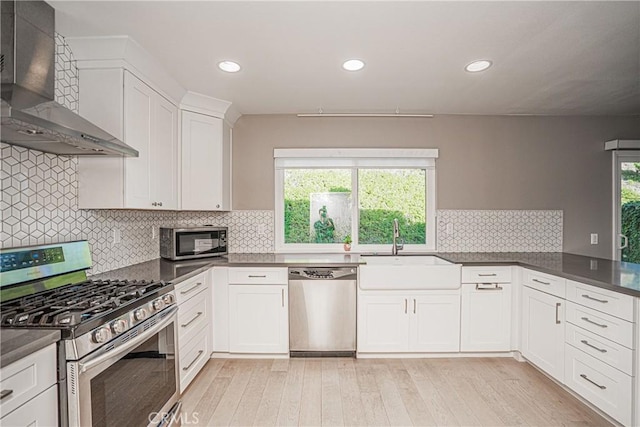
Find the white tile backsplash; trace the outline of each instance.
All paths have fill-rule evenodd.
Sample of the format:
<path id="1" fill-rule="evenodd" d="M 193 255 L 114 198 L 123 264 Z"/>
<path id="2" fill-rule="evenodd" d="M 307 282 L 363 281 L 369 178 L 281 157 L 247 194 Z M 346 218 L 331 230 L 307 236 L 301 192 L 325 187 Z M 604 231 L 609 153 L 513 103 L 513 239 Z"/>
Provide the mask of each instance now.
<path id="1" fill-rule="evenodd" d="M 561 252 L 563 240 L 563 212 L 559 210 L 437 210 L 437 246 L 439 251 L 444 252 Z"/>

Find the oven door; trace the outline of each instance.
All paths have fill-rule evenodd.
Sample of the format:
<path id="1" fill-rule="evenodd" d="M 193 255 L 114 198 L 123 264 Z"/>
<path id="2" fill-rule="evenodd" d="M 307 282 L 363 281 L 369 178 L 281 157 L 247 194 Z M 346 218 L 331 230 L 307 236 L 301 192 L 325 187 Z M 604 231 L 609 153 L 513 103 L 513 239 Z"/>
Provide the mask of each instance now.
<path id="1" fill-rule="evenodd" d="M 100 349 L 80 360 L 67 363 L 67 379 L 69 419 L 70 426 L 90 426 L 94 427 L 131 425 L 136 426 L 179 425 L 180 418 L 178 396 L 178 369 L 176 355 L 176 340 L 177 306 L 174 306 L 145 321 Z"/>
<path id="2" fill-rule="evenodd" d="M 175 260 L 208 257 L 227 254 L 227 239 L 226 232 L 222 230 L 202 231 L 175 231 Z"/>

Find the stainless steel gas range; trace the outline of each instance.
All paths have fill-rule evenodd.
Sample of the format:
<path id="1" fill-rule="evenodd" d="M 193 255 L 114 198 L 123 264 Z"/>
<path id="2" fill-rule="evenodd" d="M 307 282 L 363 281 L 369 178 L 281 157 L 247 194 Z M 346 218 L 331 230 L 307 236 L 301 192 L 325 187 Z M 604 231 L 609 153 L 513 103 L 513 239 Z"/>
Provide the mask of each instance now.
<path id="1" fill-rule="evenodd" d="M 60 408 L 59 415 L 61 426 L 162 426 L 180 424 L 180 409 L 176 352 L 176 339 L 177 307 L 172 285 L 159 281 L 87 280 L 86 271 L 92 265 L 87 241 L 71 242 L 0 250 L 0 328 L 44 328 L 61 330 L 62 339 L 58 344 L 58 380 Z"/>

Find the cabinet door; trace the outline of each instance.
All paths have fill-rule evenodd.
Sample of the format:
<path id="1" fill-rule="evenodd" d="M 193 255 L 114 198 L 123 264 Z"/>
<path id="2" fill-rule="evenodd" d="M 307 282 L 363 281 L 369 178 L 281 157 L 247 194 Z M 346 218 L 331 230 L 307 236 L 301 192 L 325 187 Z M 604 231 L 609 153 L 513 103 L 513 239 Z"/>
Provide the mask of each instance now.
<path id="1" fill-rule="evenodd" d="M 20 427 L 24 426 L 35 427 L 45 427 L 56 426 L 58 423 L 58 406 L 57 387 L 54 385 L 12 412 L 0 419 L 0 425 L 5 426 L 13 426 Z"/>
<path id="2" fill-rule="evenodd" d="M 410 316 L 409 341 L 409 350 L 413 352 L 458 352 L 460 348 L 460 294 L 456 293 L 451 295 L 443 294 L 417 296 L 411 297 L 409 308 Z"/>
<path id="3" fill-rule="evenodd" d="M 124 139 L 126 143 L 139 151 L 139 157 L 125 158 L 125 203 L 123 207 L 130 208 L 151 209 L 152 196 L 151 181 L 151 156 L 153 132 L 154 99 L 157 94 L 148 86 L 130 73 L 125 71 L 124 80 Z"/>
<path id="4" fill-rule="evenodd" d="M 408 310 L 410 297 L 404 296 L 367 295 L 361 294 L 358 299 L 358 318 L 357 329 L 358 352 L 397 352 L 408 351 L 408 343 L 409 319 Z"/>
<path id="5" fill-rule="evenodd" d="M 182 111 L 181 172 L 182 181 L 181 186 L 181 210 L 230 210 L 230 193 L 228 189 L 230 181 L 230 139 L 223 137 L 224 128 L 222 119 L 187 111 Z"/>
<path id="6" fill-rule="evenodd" d="M 152 206 L 158 209 L 178 209 L 177 166 L 177 154 L 178 146 L 177 121 L 178 111 L 175 106 L 155 92 L 153 108 L 154 112 L 152 124 L 152 144 L 150 154 L 150 162 L 151 198 Z"/>
<path id="7" fill-rule="evenodd" d="M 229 285 L 229 351 L 233 353 L 288 353 L 289 349 L 288 340 L 288 302 L 287 287 L 283 285 Z"/>
<path id="8" fill-rule="evenodd" d="M 523 356 L 559 381 L 564 381 L 564 311 L 565 301 L 549 294 L 535 290 L 525 286 L 523 290 L 522 331 L 522 352 Z"/>
<path id="9" fill-rule="evenodd" d="M 511 350 L 511 284 L 494 284 L 490 285 L 478 284 L 465 284 L 462 288 L 461 323 L 461 351 L 483 351 L 498 352 Z"/>

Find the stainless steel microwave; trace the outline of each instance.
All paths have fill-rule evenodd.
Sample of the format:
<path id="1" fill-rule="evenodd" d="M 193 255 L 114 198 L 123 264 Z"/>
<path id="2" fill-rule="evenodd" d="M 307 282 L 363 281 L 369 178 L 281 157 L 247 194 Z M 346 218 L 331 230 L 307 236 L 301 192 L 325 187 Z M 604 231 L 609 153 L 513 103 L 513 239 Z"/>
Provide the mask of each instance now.
<path id="1" fill-rule="evenodd" d="M 194 259 L 226 255 L 228 252 L 227 245 L 228 227 L 200 226 L 195 227 L 160 227 L 160 257 L 172 260 L 179 260 Z"/>

